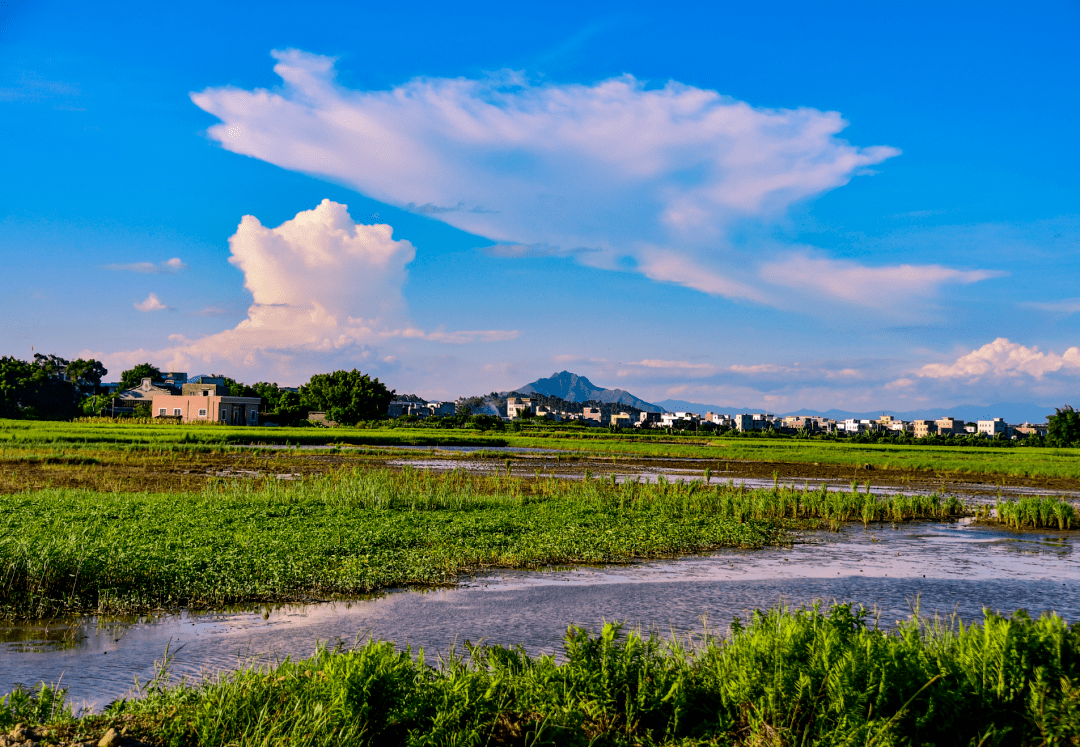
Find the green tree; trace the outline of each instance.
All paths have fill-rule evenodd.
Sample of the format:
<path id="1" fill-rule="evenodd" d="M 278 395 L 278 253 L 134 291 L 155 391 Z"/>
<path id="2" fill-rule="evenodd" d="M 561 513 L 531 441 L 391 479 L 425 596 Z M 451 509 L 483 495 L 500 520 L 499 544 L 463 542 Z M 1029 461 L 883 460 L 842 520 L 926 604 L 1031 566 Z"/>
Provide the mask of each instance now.
<path id="1" fill-rule="evenodd" d="M 143 378 L 149 378 L 153 381 L 160 381 L 163 377 L 161 371 L 149 363 L 145 363 L 137 365 L 131 369 L 122 372 L 120 379 L 120 389 L 131 389 L 140 385 Z"/>
<path id="2" fill-rule="evenodd" d="M 275 422 L 281 425 L 288 425 L 304 419 L 308 408 L 303 406 L 299 393 L 280 388 L 276 383 L 258 382 L 250 388 L 255 392 L 254 396 L 262 398 L 264 405 L 264 413 L 268 420 Z"/>
<path id="3" fill-rule="evenodd" d="M 63 368 L 67 362 L 55 356 L 44 356 L 37 354 L 33 363 L 6 356 L 0 359 L 0 417 L 40 419 L 68 419 L 78 414 L 78 398 L 74 385 L 63 378 Z"/>
<path id="4" fill-rule="evenodd" d="M 1047 441 L 1051 446 L 1063 447 L 1073 445 L 1080 445 L 1080 411 L 1075 410 L 1072 406 L 1065 405 L 1060 408 L 1056 408 L 1056 413 L 1048 417 L 1048 428 Z"/>
<path id="5" fill-rule="evenodd" d="M 108 372 L 101 362 L 94 359 L 85 360 L 80 358 L 68 363 L 66 371 L 67 379 L 75 384 L 78 389 L 95 393 L 100 385 L 102 379 Z"/>
<path id="6" fill-rule="evenodd" d="M 389 389 L 377 379 L 373 379 L 357 370 L 348 371 L 340 370 L 332 373 L 315 375 L 300 391 L 302 403 L 314 410 L 325 412 L 330 420 L 346 425 L 354 425 L 360 421 L 381 419 L 386 417 L 388 406 L 396 392 Z"/>
<path id="7" fill-rule="evenodd" d="M 224 385 L 228 388 L 230 396 L 243 397 L 261 397 L 258 391 L 254 388 L 224 376 Z"/>

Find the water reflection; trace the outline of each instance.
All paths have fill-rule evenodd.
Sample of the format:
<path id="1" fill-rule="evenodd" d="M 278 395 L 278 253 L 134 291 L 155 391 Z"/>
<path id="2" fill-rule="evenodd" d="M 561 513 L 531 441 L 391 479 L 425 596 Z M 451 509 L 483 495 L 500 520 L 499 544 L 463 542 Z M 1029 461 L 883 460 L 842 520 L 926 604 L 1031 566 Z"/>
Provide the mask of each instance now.
<path id="1" fill-rule="evenodd" d="M 795 606 L 819 599 L 860 602 L 875 609 L 883 626 L 906 618 L 918 603 L 923 614 L 957 615 L 964 620 L 979 619 L 984 606 L 1003 612 L 1054 610 L 1071 621 L 1080 620 L 1080 571 L 1071 537 L 1045 533 L 1018 534 L 975 527 L 967 523 L 924 523 L 898 527 L 850 527 L 838 533 L 807 533 L 792 548 L 755 551 L 732 550 L 705 556 L 621 566 L 501 573 L 470 579 L 457 588 L 393 593 L 362 601 L 200 614 L 187 613 L 143 620 L 87 620 L 61 625 L 0 627 L 0 694 L 15 684 L 62 681 L 77 701 L 98 708 L 130 691 L 136 677 L 146 682 L 168 645 L 175 654 L 174 673 L 194 678 L 249 662 L 310 655 L 317 642 L 349 646 L 369 636 L 422 646 L 429 651 L 444 651 L 464 640 L 523 645 L 531 652 L 556 652 L 568 623 L 597 628 L 604 620 L 619 620 L 671 634 L 701 631 L 703 615 L 719 630 L 725 630 L 732 617 L 782 602 Z"/>

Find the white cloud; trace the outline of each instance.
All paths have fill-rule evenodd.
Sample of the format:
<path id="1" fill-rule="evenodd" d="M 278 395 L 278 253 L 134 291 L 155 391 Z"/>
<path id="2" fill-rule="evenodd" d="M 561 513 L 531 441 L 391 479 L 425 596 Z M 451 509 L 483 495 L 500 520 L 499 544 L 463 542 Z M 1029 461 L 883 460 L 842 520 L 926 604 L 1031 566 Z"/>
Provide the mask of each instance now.
<path id="1" fill-rule="evenodd" d="M 1027 347 L 1004 338 L 997 338 L 992 342 L 956 359 L 952 364 L 937 363 L 925 365 L 914 374 L 919 377 L 937 379 L 969 379 L 1030 377 L 1040 380 L 1048 374 L 1060 371 L 1080 374 L 1080 347 L 1070 347 L 1062 354 L 1041 352 L 1037 346 Z"/>
<path id="2" fill-rule="evenodd" d="M 160 263 L 144 262 L 125 264 L 111 264 L 103 266 L 103 269 L 114 271 L 128 271 L 153 274 L 172 274 L 188 268 L 179 258 L 172 258 L 168 260 Z"/>
<path id="3" fill-rule="evenodd" d="M 416 254 L 409 241 L 393 239 L 391 226 L 356 224 L 349 215 L 346 206 L 325 199 L 315 209 L 303 211 L 274 229 L 266 227 L 254 216 L 244 216 L 230 241 L 231 262 L 244 272 L 244 284 L 254 297 L 246 318 L 234 328 L 151 353 L 140 350 L 111 356 L 122 363 L 149 355 L 173 370 L 186 370 L 220 363 L 248 369 L 275 367 L 283 371 L 301 358 L 305 368 L 317 367 L 319 358 L 342 356 L 363 360 L 372 357 L 370 346 L 394 340 L 416 339 L 452 344 L 514 339 L 518 333 L 511 330 L 425 331 L 410 324 L 402 289 L 407 277 L 406 267 Z M 153 293 L 139 309 L 164 308 Z"/>
<path id="4" fill-rule="evenodd" d="M 1073 298 L 1058 301 L 1048 302 L 1026 302 L 1021 304 L 1022 306 L 1046 311 L 1069 314 L 1080 312 L 1080 298 Z"/>
<path id="5" fill-rule="evenodd" d="M 531 84 L 518 74 L 505 73 L 482 80 L 417 78 L 387 91 L 354 91 L 336 85 L 333 59 L 289 49 L 272 53 L 284 85 L 279 91 L 210 88 L 192 95 L 193 102 L 222 121 L 208 131 L 226 149 L 287 168 L 341 181 L 378 200 L 424 214 L 498 242 L 489 252 L 499 256 L 574 255 L 583 263 L 615 270 L 626 256 L 648 277 L 723 296 L 772 304 L 776 297 L 756 287 L 758 255 L 735 257 L 726 235 L 739 220 L 779 218 L 791 204 L 846 184 L 855 174 L 900 153 L 890 146 L 856 147 L 837 137 L 847 124 L 838 113 L 811 109 L 765 109 L 674 81 L 654 89 L 628 75 L 588 85 Z"/>
<path id="6" fill-rule="evenodd" d="M 685 361 L 678 361 L 654 359 L 646 359 L 629 365 L 641 366 L 648 368 L 685 370 L 716 371 L 715 366 L 703 363 L 693 363 Z"/>
<path id="7" fill-rule="evenodd" d="M 173 308 L 162 303 L 155 293 L 150 293 L 144 301 L 133 304 L 136 309 L 143 312 L 147 312 L 163 310 L 173 310 Z"/>
<path id="8" fill-rule="evenodd" d="M 1000 272 L 985 270 L 959 270 L 937 265 L 901 265 L 870 267 L 853 262 L 801 254 L 796 254 L 782 261 L 763 265 L 761 275 L 767 282 L 803 291 L 802 300 L 823 300 L 807 294 L 817 292 L 861 306 L 910 312 L 903 304 L 919 298 L 929 298 L 937 294 L 942 284 L 968 284 L 1000 276 Z"/>

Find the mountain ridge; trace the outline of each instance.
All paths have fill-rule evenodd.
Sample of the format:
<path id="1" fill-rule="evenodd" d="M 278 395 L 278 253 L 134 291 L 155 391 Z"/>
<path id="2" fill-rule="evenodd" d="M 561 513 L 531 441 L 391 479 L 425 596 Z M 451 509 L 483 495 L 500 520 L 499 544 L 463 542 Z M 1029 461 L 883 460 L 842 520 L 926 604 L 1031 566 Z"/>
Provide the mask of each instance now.
<path id="1" fill-rule="evenodd" d="M 587 378 L 564 370 L 529 383 L 513 391 L 521 395 L 536 394 L 560 398 L 572 402 L 583 402 L 591 400 L 608 403 L 625 405 L 649 412 L 662 412 L 664 408 L 641 399 L 622 389 L 608 389 L 596 386 Z"/>

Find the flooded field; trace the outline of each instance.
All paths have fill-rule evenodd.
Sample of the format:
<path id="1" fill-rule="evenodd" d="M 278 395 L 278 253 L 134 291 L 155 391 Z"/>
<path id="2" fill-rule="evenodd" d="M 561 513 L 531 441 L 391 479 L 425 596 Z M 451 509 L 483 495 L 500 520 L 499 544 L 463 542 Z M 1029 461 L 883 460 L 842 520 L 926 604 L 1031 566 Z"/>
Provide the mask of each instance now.
<path id="1" fill-rule="evenodd" d="M 680 636 L 702 630 L 704 625 L 723 633 L 732 617 L 782 602 L 795 606 L 816 601 L 854 601 L 870 606 L 884 627 L 911 615 L 917 604 L 921 614 L 978 619 L 984 607 L 1008 613 L 1023 607 L 1033 614 L 1052 609 L 1070 621 L 1080 620 L 1080 567 L 1072 534 L 992 530 L 964 523 L 914 523 L 897 528 L 851 526 L 839 532 L 807 532 L 791 549 L 732 550 L 672 561 L 539 572 L 506 572 L 465 579 L 457 588 L 393 592 L 374 599 L 216 613 L 167 615 L 150 620 L 98 619 L 0 626 L 0 692 L 8 692 L 16 683 L 61 682 L 75 701 L 96 709 L 133 691 L 135 680 L 147 681 L 167 649 L 174 655 L 173 676 L 199 677 L 247 662 L 309 655 L 319 642 L 349 646 L 370 636 L 423 647 L 429 652 L 444 651 L 465 641 L 523 646 L 532 653 L 557 651 L 567 624 L 597 628 L 604 620 L 623 620 L 632 625 Z"/>
<path id="2" fill-rule="evenodd" d="M 1016 479 L 994 484 L 977 480 L 968 475 L 923 476 L 866 470 L 846 470 L 847 475 L 834 474 L 837 469 L 794 464 L 772 465 L 775 475 L 762 476 L 761 463 L 702 459 L 696 460 L 665 458 L 637 459 L 551 455 L 543 452 L 507 449 L 504 457 L 495 450 L 460 446 L 461 453 L 482 451 L 484 458 L 438 456 L 388 460 L 386 465 L 397 468 L 429 469 L 440 472 L 463 469 L 480 473 L 505 472 L 508 466 L 514 475 L 542 478 L 582 479 L 585 475 L 609 477 L 613 475 L 618 483 L 629 481 L 655 483 L 660 479 L 723 483 L 733 482 L 751 489 L 773 487 L 775 483 L 814 490 L 824 486 L 831 491 L 851 491 L 853 482 L 860 492 L 867 490 L 867 482 L 873 492 L 884 495 L 937 493 L 942 496 L 955 496 L 969 503 L 993 502 L 999 498 L 1051 495 L 1080 500 L 1080 489 L 1072 485 L 1043 486 Z"/>

